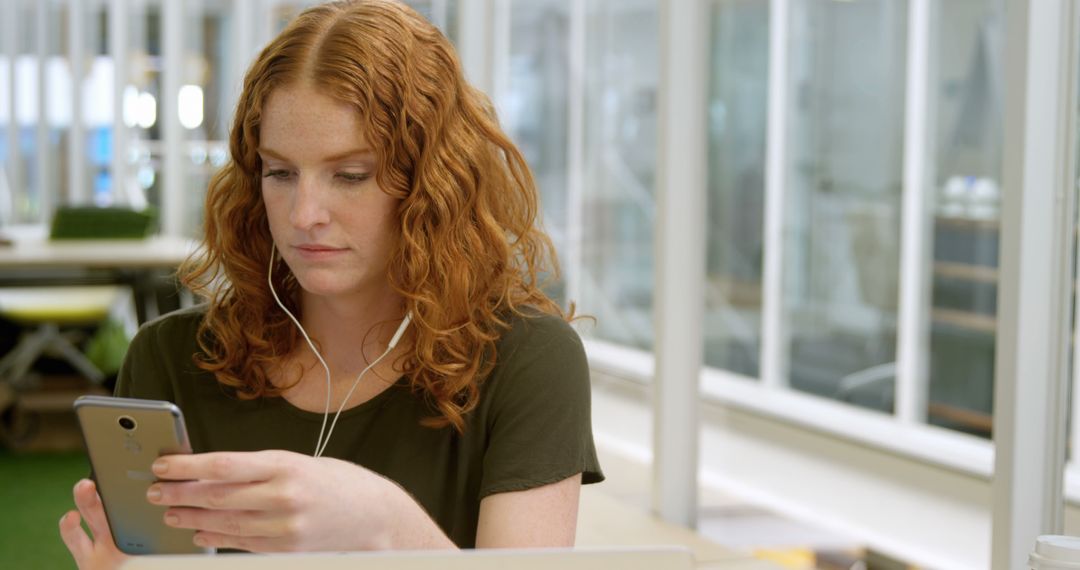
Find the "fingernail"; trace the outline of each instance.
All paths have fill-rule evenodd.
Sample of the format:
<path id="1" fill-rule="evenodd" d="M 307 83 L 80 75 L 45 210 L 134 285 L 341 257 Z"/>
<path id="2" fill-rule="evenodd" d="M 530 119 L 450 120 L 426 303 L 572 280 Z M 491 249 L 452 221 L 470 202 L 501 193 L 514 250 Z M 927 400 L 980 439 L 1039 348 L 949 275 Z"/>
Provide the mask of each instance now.
<path id="1" fill-rule="evenodd" d="M 152 471 L 156 474 L 160 475 L 166 473 L 168 465 L 166 461 L 158 459 L 154 462 L 151 467 Z"/>
<path id="2" fill-rule="evenodd" d="M 156 486 L 150 486 L 147 491 L 147 497 L 150 502 L 156 502 L 160 500 L 162 495 L 160 488 Z"/>
<path id="3" fill-rule="evenodd" d="M 179 518 L 175 514 L 167 513 L 164 518 L 165 523 L 170 526 L 176 526 L 179 522 Z"/>
<path id="4" fill-rule="evenodd" d="M 202 535 L 196 534 L 193 540 L 196 545 L 201 546 L 206 546 L 207 542 L 205 538 Z"/>

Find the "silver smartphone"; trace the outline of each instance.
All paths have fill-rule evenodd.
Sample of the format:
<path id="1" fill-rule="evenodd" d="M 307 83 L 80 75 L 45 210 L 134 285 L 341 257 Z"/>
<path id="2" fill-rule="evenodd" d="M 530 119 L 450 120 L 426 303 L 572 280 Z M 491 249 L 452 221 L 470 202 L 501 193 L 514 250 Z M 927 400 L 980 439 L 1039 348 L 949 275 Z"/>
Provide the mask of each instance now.
<path id="1" fill-rule="evenodd" d="M 83 435 L 93 474 L 116 545 L 122 551 L 129 554 L 178 554 L 211 552 L 193 544 L 194 531 L 169 527 L 162 522 L 166 507 L 150 504 L 146 497 L 147 488 L 156 480 L 150 465 L 161 455 L 191 452 L 182 413 L 175 404 L 165 401 L 93 396 L 82 396 L 75 401 L 74 407 Z"/>

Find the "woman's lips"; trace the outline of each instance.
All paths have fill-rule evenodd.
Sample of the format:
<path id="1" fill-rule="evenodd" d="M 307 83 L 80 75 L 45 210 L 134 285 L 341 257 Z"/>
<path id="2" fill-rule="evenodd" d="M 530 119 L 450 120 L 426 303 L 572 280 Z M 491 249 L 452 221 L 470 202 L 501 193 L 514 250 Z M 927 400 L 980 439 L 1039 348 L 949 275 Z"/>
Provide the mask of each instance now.
<path id="1" fill-rule="evenodd" d="M 345 248 L 338 248 L 330 246 L 320 245 L 299 245 L 293 247 L 302 258 L 309 260 L 324 260 L 333 258 L 349 251 Z"/>

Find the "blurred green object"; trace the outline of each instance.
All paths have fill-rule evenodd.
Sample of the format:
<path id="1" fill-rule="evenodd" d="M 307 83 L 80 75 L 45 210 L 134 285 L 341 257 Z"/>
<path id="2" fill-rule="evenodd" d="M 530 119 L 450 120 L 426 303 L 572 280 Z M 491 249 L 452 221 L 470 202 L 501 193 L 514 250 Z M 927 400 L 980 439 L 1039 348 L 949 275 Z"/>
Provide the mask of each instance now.
<path id="1" fill-rule="evenodd" d="M 140 239 L 149 236 L 154 230 L 158 217 L 156 209 L 150 208 L 141 211 L 122 207 L 59 206 L 54 214 L 50 230 L 50 239 L 56 240 L 75 239 Z"/>
<path id="2" fill-rule="evenodd" d="M 88 342 L 84 352 L 87 358 L 108 377 L 119 372 L 120 366 L 126 354 L 129 344 L 129 340 L 122 324 L 113 319 L 105 319 Z"/>

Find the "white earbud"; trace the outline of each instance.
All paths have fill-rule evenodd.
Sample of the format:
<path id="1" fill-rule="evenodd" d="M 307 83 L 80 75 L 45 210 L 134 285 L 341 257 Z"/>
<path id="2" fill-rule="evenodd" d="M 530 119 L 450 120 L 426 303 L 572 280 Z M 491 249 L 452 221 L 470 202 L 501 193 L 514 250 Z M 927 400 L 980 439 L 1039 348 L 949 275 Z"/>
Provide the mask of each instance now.
<path id="1" fill-rule="evenodd" d="M 272 244 L 267 281 L 272 295 L 280 308 L 285 312 L 298 328 L 307 343 L 324 369 L 326 376 L 326 401 L 323 420 L 313 457 L 320 457 L 325 450 L 337 421 L 344 408 L 363 376 L 393 350 L 405 333 L 411 320 L 411 315 L 407 313 L 382 354 L 360 372 L 348 392 L 342 401 L 324 438 L 324 433 L 329 415 L 330 403 L 330 398 L 332 387 L 330 370 L 326 362 L 299 321 L 285 306 L 276 293 L 272 280 L 272 274 L 276 247 Z"/>

